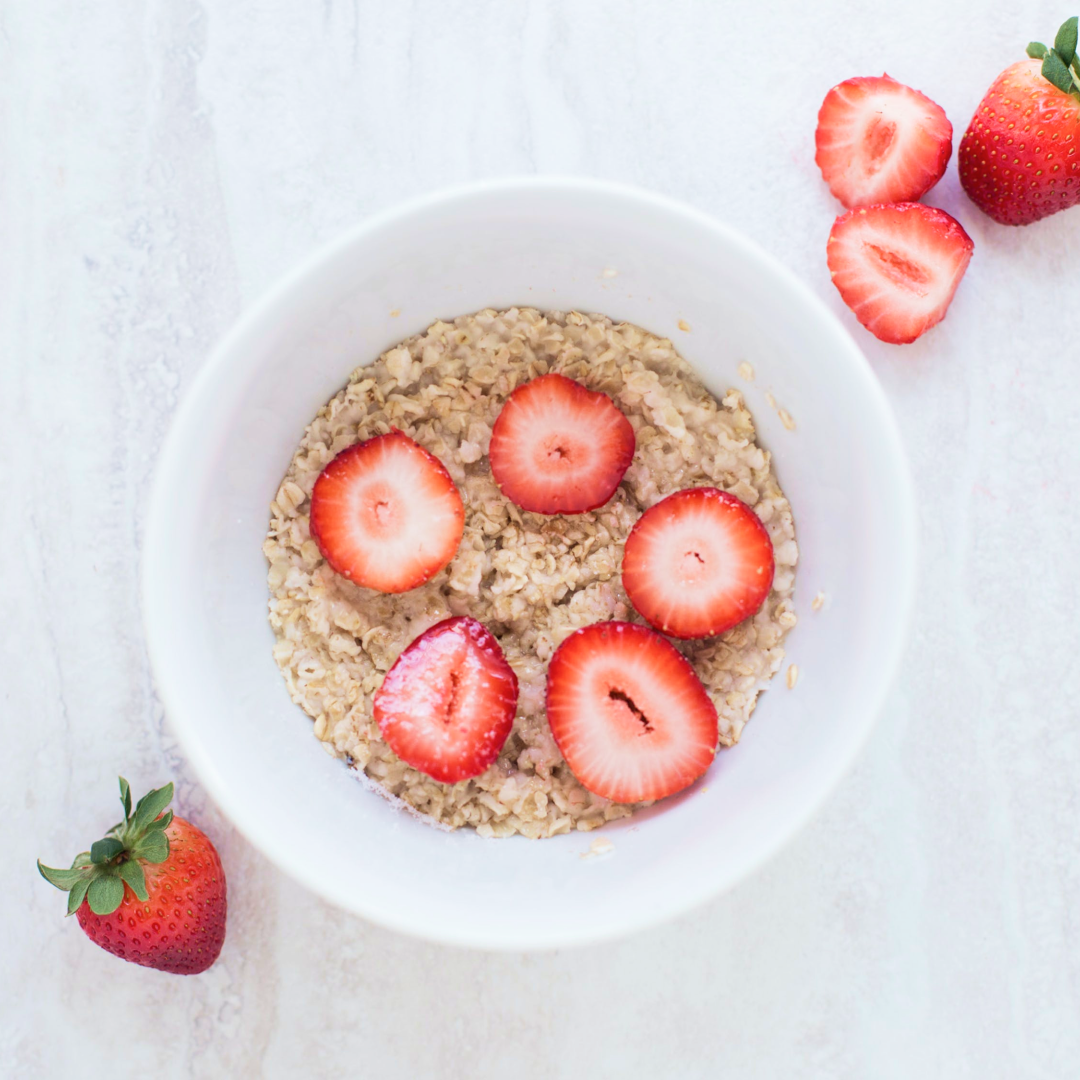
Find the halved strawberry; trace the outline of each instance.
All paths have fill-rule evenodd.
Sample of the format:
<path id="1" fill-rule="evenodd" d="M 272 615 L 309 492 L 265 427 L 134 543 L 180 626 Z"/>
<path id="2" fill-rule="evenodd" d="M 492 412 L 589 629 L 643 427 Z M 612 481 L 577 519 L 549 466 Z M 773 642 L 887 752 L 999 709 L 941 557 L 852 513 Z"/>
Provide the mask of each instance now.
<path id="1" fill-rule="evenodd" d="M 549 663 L 546 699 L 547 716 L 553 736 L 571 771 L 589 791 L 617 802 L 629 803 L 663 798 L 687 787 L 707 770 L 714 757 L 718 739 L 718 714 L 690 663 L 667 640 L 645 626 L 613 620 L 586 626 L 564 639 Z"/>
<path id="2" fill-rule="evenodd" d="M 941 107 L 919 92 L 886 76 L 850 78 L 829 90 L 819 112 L 816 136 L 816 161 L 832 194 L 848 208 L 875 203 L 919 200 L 943 175 L 952 152 L 952 126 Z"/>
<path id="3" fill-rule="evenodd" d="M 565 376 L 549 373 L 517 388 L 508 398 L 494 424 L 489 449 L 491 472 L 504 495 L 522 509 L 545 514 L 574 514 L 600 507 L 612 497 L 632 459 L 636 442 L 633 426 L 606 394 L 592 391 Z"/>
<path id="4" fill-rule="evenodd" d="M 496 639 L 483 624 L 469 617 L 454 617 L 438 623 L 416 638 L 395 661 L 373 699 L 374 717 L 388 745 L 402 760 L 440 782 L 453 783 L 479 775 L 496 759 L 513 726 L 518 694 L 518 682 Z"/>
<path id="5" fill-rule="evenodd" d="M 771 587 L 774 571 L 774 554 L 770 536 L 753 510 L 736 497 L 713 487 L 687 489 L 666 497 L 641 515 L 625 541 L 622 569 L 622 583 L 635 609 L 655 628 L 678 638 L 700 638 L 719 634 L 751 616 L 763 605 Z"/>
<path id="6" fill-rule="evenodd" d="M 858 320 L 879 339 L 891 343 L 910 343 L 943 319 L 973 252 L 973 241 L 958 222 L 942 210 L 911 202 L 858 208 L 836 219 L 827 242 L 828 264 L 834 284 Z"/>
<path id="7" fill-rule="evenodd" d="M 454 558 L 464 530 L 464 507 L 459 493 L 443 464 L 404 433 L 396 430 L 347 448 L 326 465 L 317 479 L 311 496 L 310 533 L 334 571 L 359 585 L 389 593 L 402 593 L 430 579 Z"/>

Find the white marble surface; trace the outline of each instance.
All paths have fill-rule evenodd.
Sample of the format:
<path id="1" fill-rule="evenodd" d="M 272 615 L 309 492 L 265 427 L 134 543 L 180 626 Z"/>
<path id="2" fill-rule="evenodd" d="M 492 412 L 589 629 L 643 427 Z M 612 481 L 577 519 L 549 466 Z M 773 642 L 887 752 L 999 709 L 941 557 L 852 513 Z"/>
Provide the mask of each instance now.
<path id="1" fill-rule="evenodd" d="M 403 197 L 474 177 L 554 171 L 621 179 L 666 192 L 740 225 L 842 311 L 824 266 L 824 240 L 836 209 L 812 165 L 814 115 L 826 88 L 848 75 L 888 72 L 932 94 L 961 131 L 984 89 L 1031 37 L 1049 38 L 1068 11 L 1046 0 L 969 5 L 917 0 L 893 7 L 840 0 L 775 3 L 393 0 L 4 0 L 0 5 L 0 453 L 6 550 L 0 561 L 3 753 L 0 790 L 7 870 L 0 908 L 0 1069 L 3 1077 L 106 1076 L 622 1077 L 1061 1078 L 1080 1076 L 1080 667 L 1077 662 L 1080 386 L 1076 316 L 1080 209 L 1019 231 L 993 226 L 964 199 L 953 169 L 929 200 L 957 214 L 976 241 L 975 257 L 946 322 L 914 347 L 892 349 L 855 330 L 902 423 L 920 495 L 923 569 L 917 621 L 899 687 L 859 764 L 803 834 L 753 879 L 683 920 L 615 945 L 544 955 L 485 955 L 406 940 L 330 908 L 281 875 L 220 818 L 177 749 L 152 687 L 139 620 L 137 574 L 143 517 L 154 460 L 179 394 L 240 309 L 310 250 L 356 220 Z M 112 821 L 115 775 L 122 769 L 137 787 L 175 777 L 179 806 L 216 837 L 230 874 L 230 930 L 221 961 L 205 976 L 182 979 L 123 965 L 89 945 L 32 868 L 35 855 L 59 863 Z"/>

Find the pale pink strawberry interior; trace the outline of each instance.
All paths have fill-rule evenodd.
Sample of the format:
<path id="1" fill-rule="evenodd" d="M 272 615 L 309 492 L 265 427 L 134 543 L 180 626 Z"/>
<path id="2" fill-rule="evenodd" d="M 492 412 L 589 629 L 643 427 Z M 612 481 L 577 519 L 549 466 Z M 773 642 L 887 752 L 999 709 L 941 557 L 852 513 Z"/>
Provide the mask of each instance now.
<path id="1" fill-rule="evenodd" d="M 470 776 L 479 773 L 497 756 L 511 728 L 517 697 L 516 683 L 492 636 L 490 657 L 470 638 L 464 626 L 460 624 L 419 637 L 401 656 L 384 681 L 375 699 L 376 719 L 390 747 L 406 762 L 439 779 L 466 763 Z"/>
<path id="2" fill-rule="evenodd" d="M 893 318 L 905 312 L 914 318 L 946 306 L 970 257 L 970 246 L 947 238 L 940 225 L 927 221 L 919 208 L 898 213 L 887 208 L 868 208 L 866 212 L 854 215 L 846 229 L 837 230 L 837 238 L 850 262 L 837 273 L 837 285 L 853 290 L 855 303 L 866 305 L 879 304 Z"/>
<path id="3" fill-rule="evenodd" d="M 660 797 L 688 785 L 706 769 L 714 754 L 717 739 L 716 712 L 688 663 L 668 644 L 648 630 L 633 628 L 636 632 L 607 640 L 600 632 L 584 635 L 580 647 L 574 641 L 556 666 L 558 679 L 549 701 L 560 749 L 573 770 L 589 788 L 616 799 L 631 801 Z"/>
<path id="4" fill-rule="evenodd" d="M 729 502 L 719 492 L 708 498 L 701 492 L 687 492 L 656 505 L 642 520 L 627 546 L 624 579 L 631 601 L 650 622 L 662 629 L 679 628 L 688 635 L 719 632 L 716 626 L 733 625 L 757 609 L 771 585 L 773 566 L 771 543 L 751 510 L 732 498 Z"/>
<path id="5" fill-rule="evenodd" d="M 492 468 L 500 485 L 507 486 L 524 485 L 532 499 L 575 512 L 602 504 L 613 494 L 631 460 L 634 448 L 632 431 L 626 419 L 610 399 L 559 376 L 545 376 L 528 384 L 508 401 L 497 423 L 493 441 L 498 444 L 492 454 Z"/>
<path id="6" fill-rule="evenodd" d="M 388 592 L 399 581 L 404 588 L 416 584 L 417 572 L 434 572 L 447 562 L 448 537 L 462 532 L 464 513 L 460 497 L 439 463 L 405 437 L 380 440 L 365 448 L 361 460 L 328 477 L 320 487 L 319 519 L 324 544 L 332 549 L 335 566 L 344 563 L 378 579 L 378 587 Z"/>
<path id="7" fill-rule="evenodd" d="M 917 198 L 940 177 L 951 150 L 951 127 L 939 108 L 921 94 L 893 80 L 857 79 L 838 85 L 827 97 L 818 134 L 818 159 L 832 188 L 848 206 Z"/>

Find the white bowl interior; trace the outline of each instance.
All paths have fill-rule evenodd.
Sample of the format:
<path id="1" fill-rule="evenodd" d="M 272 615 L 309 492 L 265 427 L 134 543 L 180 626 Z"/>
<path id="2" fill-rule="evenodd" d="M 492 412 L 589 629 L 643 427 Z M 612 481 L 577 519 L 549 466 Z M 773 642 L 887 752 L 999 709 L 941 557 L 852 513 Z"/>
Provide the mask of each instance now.
<path id="1" fill-rule="evenodd" d="M 245 834 L 280 866 L 335 903 L 392 927 L 441 941 L 497 947 L 541 947 L 610 938 L 676 913 L 738 880 L 793 834 L 834 784 L 867 734 L 897 665 L 909 612 L 914 563 L 913 506 L 908 475 L 889 409 L 849 336 L 807 290 L 738 235 L 668 200 L 606 185 L 536 180 L 496 184 L 428 199 L 364 225 L 307 264 L 253 310 L 220 346 L 186 397 L 162 456 L 148 528 L 144 569 L 146 615 L 152 658 L 168 714 L 211 794 Z M 402 813 L 357 782 L 356 774 L 323 752 L 300 708 L 291 703 L 271 655 L 266 566 L 260 550 L 272 498 L 305 426 L 355 367 L 439 317 L 510 305 L 604 313 L 670 337 L 715 393 L 742 386 L 794 510 L 800 551 L 796 599 L 800 622 L 787 641 L 802 675 L 794 692 L 776 678 L 735 749 L 720 753 L 706 777 L 688 793 L 598 832 L 539 841 L 479 839 L 470 829 L 445 834 Z M 770 389 L 798 426 L 787 431 L 764 396 Z M 589 854 L 598 834 L 615 845 L 603 855 Z M 749 385 L 736 372 L 745 359 L 757 374 Z M 812 613 L 811 600 L 820 589 L 828 601 Z"/>

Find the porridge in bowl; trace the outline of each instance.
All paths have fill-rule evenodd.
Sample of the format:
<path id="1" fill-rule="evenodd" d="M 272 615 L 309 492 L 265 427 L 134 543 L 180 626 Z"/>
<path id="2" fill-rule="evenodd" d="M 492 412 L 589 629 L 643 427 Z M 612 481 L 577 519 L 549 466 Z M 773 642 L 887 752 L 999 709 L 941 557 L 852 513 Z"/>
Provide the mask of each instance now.
<path id="1" fill-rule="evenodd" d="M 761 692 L 782 664 L 784 635 L 796 624 L 793 598 L 797 550 L 792 514 L 739 391 L 714 399 L 668 340 L 603 317 L 513 308 L 440 321 L 357 370 L 308 426 L 273 502 L 266 544 L 274 656 L 293 699 L 313 718 L 316 738 L 386 792 L 439 825 L 474 827 L 480 835 L 542 837 L 598 827 L 690 782 L 706 768 L 715 749 L 736 744 Z M 407 695 L 419 680 L 401 676 L 417 656 L 414 646 L 438 653 L 448 694 L 498 681 L 499 741 L 486 731 L 483 751 L 464 780 L 436 780 L 466 773 L 413 767 L 401 756 L 420 734 L 409 725 Z M 575 503 L 533 503 L 515 493 L 541 484 L 526 467 L 515 476 L 502 445 L 535 429 L 548 402 L 542 390 L 590 411 L 597 441 L 623 459 L 598 496 Z M 400 479 L 372 506 L 373 529 L 396 512 L 394 500 L 428 499 L 408 526 L 420 554 L 405 567 L 379 565 L 377 576 L 353 574 L 336 551 L 374 567 L 375 551 L 340 525 L 354 510 L 351 473 L 366 467 Z M 594 755 L 604 749 L 572 723 L 573 695 L 586 683 L 612 711 L 626 770 L 637 769 L 638 746 L 652 740 L 654 759 L 681 772 L 677 787 L 612 780 Z M 692 513 L 722 514 L 715 550 L 674 559 L 691 582 L 675 609 L 657 596 L 656 575 Z M 639 681 L 636 695 L 593 680 L 593 669 L 575 662 L 586 645 L 611 650 L 631 648 Z M 686 723 L 669 739 L 658 713 L 677 695 L 668 679 L 686 682 Z M 741 570 L 693 584 L 694 571 L 714 557 Z M 547 680 L 553 656 L 561 673 L 573 669 L 580 683 L 557 694 Z M 694 593 L 722 614 L 681 621 Z M 623 566 L 627 539 L 635 532 L 635 567 Z"/>

